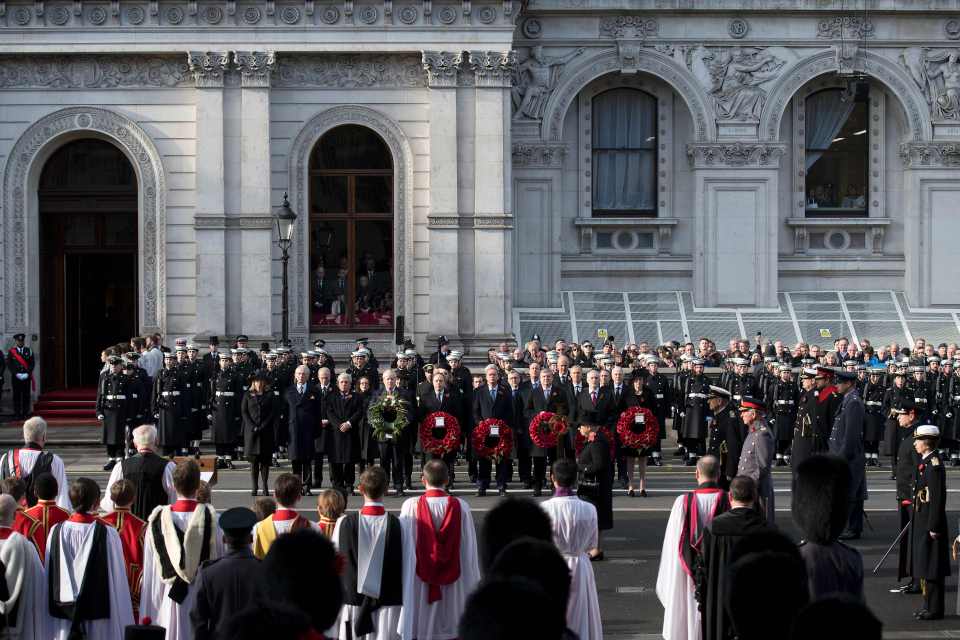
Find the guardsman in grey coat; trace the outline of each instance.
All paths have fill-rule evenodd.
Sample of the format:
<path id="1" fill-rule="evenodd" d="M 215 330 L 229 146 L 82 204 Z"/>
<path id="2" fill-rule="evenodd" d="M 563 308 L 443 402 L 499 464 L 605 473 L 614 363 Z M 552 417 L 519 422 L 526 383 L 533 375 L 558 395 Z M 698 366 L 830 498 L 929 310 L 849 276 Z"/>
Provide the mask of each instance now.
<path id="1" fill-rule="evenodd" d="M 741 420 L 748 427 L 749 431 L 742 448 L 737 474 L 751 477 L 756 482 L 758 491 L 758 504 L 768 524 L 774 525 L 775 512 L 773 482 L 771 474 L 776 452 L 776 444 L 772 433 L 764 419 L 765 408 L 761 401 L 748 396 L 741 399 L 739 411 Z"/>
<path id="2" fill-rule="evenodd" d="M 847 462 L 850 473 L 849 505 L 850 509 L 846 530 L 838 537 L 842 540 L 860 539 L 863 523 L 863 501 L 867 498 L 863 438 L 863 428 L 865 416 L 865 407 L 857 387 L 858 378 L 856 372 L 840 371 L 837 375 L 837 388 L 843 397 L 840 409 L 835 418 L 828 445 L 830 453 L 839 456 Z"/>

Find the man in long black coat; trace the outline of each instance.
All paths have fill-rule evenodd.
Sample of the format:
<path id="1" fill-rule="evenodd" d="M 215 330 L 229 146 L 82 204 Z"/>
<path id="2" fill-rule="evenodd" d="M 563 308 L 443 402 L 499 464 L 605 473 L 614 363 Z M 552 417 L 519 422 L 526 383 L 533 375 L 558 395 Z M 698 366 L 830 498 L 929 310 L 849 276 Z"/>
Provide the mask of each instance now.
<path id="1" fill-rule="evenodd" d="M 920 457 L 915 451 L 913 434 L 918 425 L 917 408 L 912 399 L 905 399 L 901 406 L 891 410 L 895 415 L 899 433 L 894 435 L 899 444 L 899 449 L 896 453 L 896 498 L 899 515 L 899 531 L 907 526 L 913 516 L 913 502 L 915 497 L 916 471 L 920 462 Z M 901 539 L 898 552 L 898 582 L 908 578 L 908 582 L 898 587 L 899 593 L 920 593 L 919 586 L 913 582 L 911 536 L 905 534 Z"/>
<path id="2" fill-rule="evenodd" d="M 554 375 L 551 369 L 544 368 L 540 370 L 539 386 L 531 388 L 526 399 L 525 410 L 525 423 L 524 428 L 528 434 L 530 424 L 540 412 L 547 411 L 566 417 L 570 414 L 569 397 L 565 390 L 553 384 Z M 557 455 L 556 447 L 549 450 L 541 448 L 531 441 L 530 450 L 533 461 L 533 478 L 534 496 L 539 497 L 542 493 L 547 465 L 552 465 Z M 573 426 L 568 426 L 569 431 Z"/>
<path id="3" fill-rule="evenodd" d="M 836 415 L 829 442 L 829 452 L 846 460 L 850 474 L 849 497 L 849 516 L 846 530 L 839 538 L 844 540 L 860 538 L 863 524 L 863 502 L 867 496 L 863 439 L 863 429 L 865 409 L 858 390 L 856 373 L 841 370 L 838 374 L 838 391 L 843 394 L 841 406 Z"/>
<path id="4" fill-rule="evenodd" d="M 371 434 L 368 446 L 376 448 L 380 464 L 389 480 L 392 476 L 393 487 L 399 497 L 404 495 L 404 480 L 410 473 L 406 466 L 416 438 L 415 424 L 416 420 L 416 401 L 413 390 L 400 388 L 397 370 L 389 369 L 382 376 L 383 386 L 371 395 L 369 407 L 374 407 L 383 400 L 384 396 L 393 395 L 400 402 L 405 404 L 407 411 L 407 419 L 399 434 L 389 438 L 377 439 Z M 368 409 L 368 423 L 370 418 Z"/>
<path id="5" fill-rule="evenodd" d="M 324 399 L 323 416 L 329 423 L 326 428 L 325 451 L 330 464 L 331 478 L 334 487 L 344 493 L 354 493 L 355 464 L 361 460 L 360 449 L 360 427 L 363 414 L 363 402 L 360 394 L 351 391 L 352 381 L 351 374 L 344 372 L 337 377 L 337 391 L 331 393 Z"/>
<path id="6" fill-rule="evenodd" d="M 761 514 L 755 508 L 757 497 L 756 483 L 747 476 L 736 476 L 730 483 L 730 510 L 715 517 L 705 530 L 701 545 L 703 564 L 696 574 L 697 598 L 701 605 L 704 640 L 726 640 L 732 636 L 732 624 L 724 605 L 727 598 L 727 576 L 732 552 L 737 543 L 745 537 L 768 530 Z"/>
<path id="7" fill-rule="evenodd" d="M 951 574 L 947 523 L 945 511 L 947 490 L 945 468 L 937 450 L 939 442 L 939 428 L 926 424 L 915 431 L 915 448 L 921 459 L 918 469 L 914 505 L 914 512 L 911 531 L 913 572 L 915 578 L 920 578 L 923 594 L 923 607 L 914 614 L 918 620 L 942 620 L 944 613 L 944 578 Z"/>
<path id="8" fill-rule="evenodd" d="M 303 484 L 303 490 L 306 495 L 311 495 L 309 481 L 310 463 L 314 456 L 314 439 L 319 430 L 322 416 L 322 403 L 320 391 L 310 380 L 310 368 L 306 365 L 299 365 L 295 371 L 293 384 L 288 387 L 286 396 L 289 434 L 288 438 L 289 446 L 288 453 L 295 474 L 299 475 Z"/>
<path id="9" fill-rule="evenodd" d="M 447 384 L 447 376 L 444 372 L 435 370 L 433 374 L 431 389 L 421 394 L 418 399 L 418 412 L 417 421 L 418 433 L 420 424 L 431 414 L 437 412 L 448 413 L 456 418 L 462 434 L 469 426 L 463 416 L 463 401 L 458 392 Z M 443 454 L 442 458 L 448 467 L 449 487 L 453 487 L 454 470 L 457 454 L 456 450 Z M 440 456 L 429 454 L 425 450 L 423 454 L 425 459 L 429 456 L 435 458 Z"/>
<path id="10" fill-rule="evenodd" d="M 234 366 L 230 352 L 221 352 L 219 358 L 221 368 L 210 381 L 210 413 L 208 417 L 212 423 L 213 437 L 216 449 L 218 468 L 232 468 L 232 455 L 235 444 L 242 430 L 241 419 L 241 403 L 245 384 L 243 374 Z"/>
<path id="11" fill-rule="evenodd" d="M 486 385 L 481 386 L 474 394 L 473 415 L 474 427 L 484 420 L 489 419 L 498 419 L 510 426 L 513 420 L 513 398 L 509 390 L 500 384 L 500 373 L 498 368 L 491 364 L 485 368 Z M 505 495 L 512 464 L 510 456 L 505 456 L 497 462 L 496 479 L 498 491 L 501 496 Z M 484 496 L 491 482 L 492 458 L 482 458 L 478 459 L 478 479 L 480 484 L 477 495 Z M 496 437 L 490 436 L 491 444 L 496 441 Z"/>

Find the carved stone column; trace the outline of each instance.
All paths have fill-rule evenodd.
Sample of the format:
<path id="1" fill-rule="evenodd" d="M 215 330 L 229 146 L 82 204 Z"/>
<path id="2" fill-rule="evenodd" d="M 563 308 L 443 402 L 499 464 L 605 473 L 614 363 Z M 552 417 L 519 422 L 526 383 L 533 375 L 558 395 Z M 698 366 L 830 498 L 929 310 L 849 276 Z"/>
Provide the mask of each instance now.
<path id="1" fill-rule="evenodd" d="M 274 52 L 238 52 L 233 53 L 241 81 L 240 136 L 240 153 L 241 163 L 238 242 L 232 242 L 229 246 L 238 250 L 241 279 L 236 293 L 240 298 L 240 321 L 243 325 L 231 330 L 259 337 L 272 336 L 272 270 L 273 238 L 273 227 L 271 223 L 270 142 L 269 130 L 270 122 L 270 75 L 275 66 Z M 299 237 L 295 242 L 309 242 L 309 237 Z M 307 215 L 301 210 L 298 215 Z"/>
<path id="2" fill-rule="evenodd" d="M 785 145 L 749 142 L 688 144 L 687 151 L 695 181 L 693 275 L 694 302 L 699 306 L 711 307 L 720 306 L 777 307 L 779 214 L 778 181 L 780 159 L 785 151 Z"/>
<path id="3" fill-rule="evenodd" d="M 431 338 L 442 335 L 452 339 L 459 334 L 460 314 L 459 262 L 460 248 L 459 238 L 458 157 L 458 127 L 457 90 L 462 52 L 449 52 L 423 51 L 422 63 L 428 79 L 430 102 L 430 210 L 428 218 L 430 262 L 429 333 Z"/>
<path id="4" fill-rule="evenodd" d="M 194 331 L 197 336 L 222 335 L 226 330 L 226 277 L 224 216 L 225 212 L 224 143 L 223 121 L 224 117 L 223 100 L 224 75 L 230 58 L 227 52 L 189 52 L 188 63 L 196 83 L 196 125 L 197 129 L 196 168 L 195 256 L 196 272 L 196 311 Z"/>
<path id="5" fill-rule="evenodd" d="M 510 334 L 512 310 L 513 262 L 512 236 L 513 232 L 511 158 L 511 110 L 510 87 L 516 60 L 516 52 L 472 51 L 469 55 L 469 63 L 474 72 L 475 84 L 474 175 L 474 233 L 475 335 L 478 341 L 487 344 Z"/>

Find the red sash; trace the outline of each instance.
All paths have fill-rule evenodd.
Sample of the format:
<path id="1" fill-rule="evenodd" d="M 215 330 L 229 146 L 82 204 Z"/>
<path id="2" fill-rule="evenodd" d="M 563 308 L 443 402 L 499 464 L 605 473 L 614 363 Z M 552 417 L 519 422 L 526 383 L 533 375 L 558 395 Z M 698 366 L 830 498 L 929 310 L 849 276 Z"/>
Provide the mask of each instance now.
<path id="1" fill-rule="evenodd" d="M 416 547 L 417 567 L 417 576 L 428 585 L 428 605 L 442 599 L 441 587 L 455 582 L 460 576 L 461 508 L 459 501 L 454 497 L 438 490 L 429 490 L 417 500 L 417 543 Z M 447 496 L 447 509 L 439 529 L 435 530 L 427 498 Z"/>
<path id="2" fill-rule="evenodd" d="M 36 391 L 35 390 L 35 381 L 32 374 L 32 371 L 29 370 L 29 366 L 27 362 L 17 350 L 16 347 L 12 347 L 9 351 L 10 356 L 18 361 L 18 362 L 26 371 L 30 377 L 32 390 Z"/>

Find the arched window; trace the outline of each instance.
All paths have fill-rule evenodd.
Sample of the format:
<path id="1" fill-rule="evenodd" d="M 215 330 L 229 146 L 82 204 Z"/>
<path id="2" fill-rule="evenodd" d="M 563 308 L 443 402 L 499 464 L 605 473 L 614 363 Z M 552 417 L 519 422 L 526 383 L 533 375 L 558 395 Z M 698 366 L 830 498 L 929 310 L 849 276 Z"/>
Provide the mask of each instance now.
<path id="1" fill-rule="evenodd" d="M 805 212 L 808 217 L 838 216 L 845 217 L 868 215 L 869 117 L 869 92 L 832 88 L 813 93 L 806 98 L 804 120 L 805 142 Z"/>
<path id="2" fill-rule="evenodd" d="M 592 99 L 592 166 L 593 216 L 655 216 L 657 212 L 657 103 L 656 98 L 642 91 L 628 88 L 616 88 L 599 94 Z"/>
<path id="3" fill-rule="evenodd" d="M 381 138 L 368 128 L 355 125 L 342 125 L 327 132 L 315 146 L 310 159 L 310 211 L 311 325 L 324 330 L 359 326 L 392 330 L 394 301 L 393 294 L 393 165 L 390 150 Z"/>

